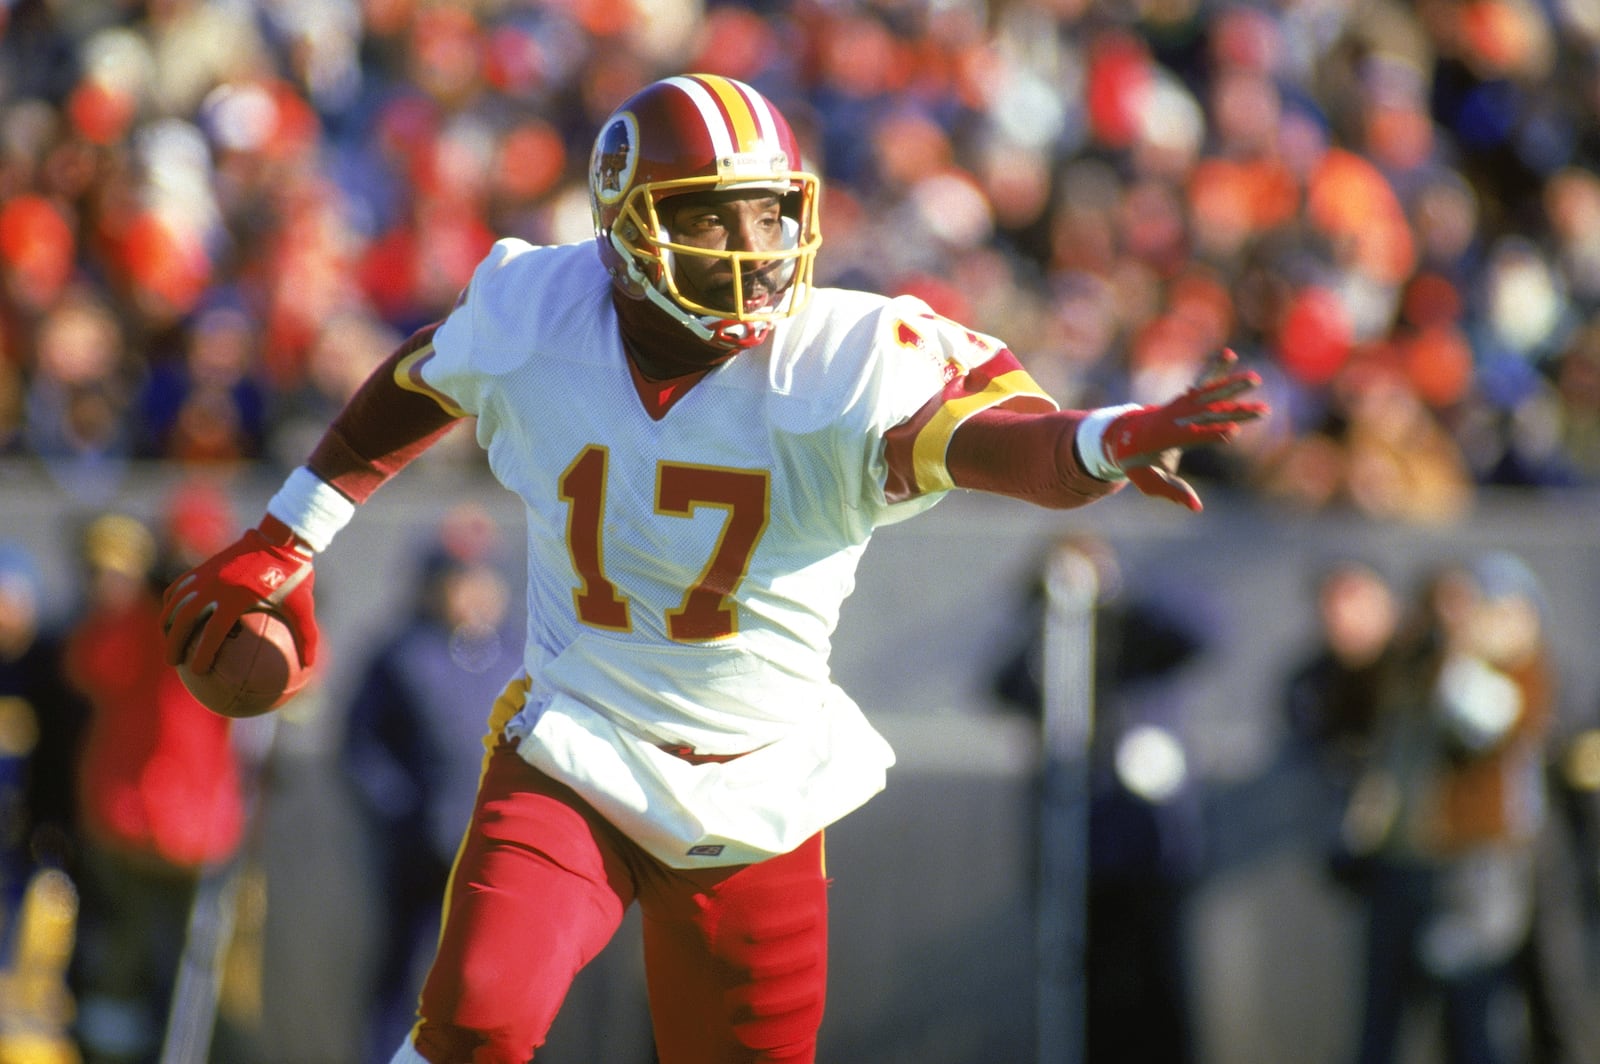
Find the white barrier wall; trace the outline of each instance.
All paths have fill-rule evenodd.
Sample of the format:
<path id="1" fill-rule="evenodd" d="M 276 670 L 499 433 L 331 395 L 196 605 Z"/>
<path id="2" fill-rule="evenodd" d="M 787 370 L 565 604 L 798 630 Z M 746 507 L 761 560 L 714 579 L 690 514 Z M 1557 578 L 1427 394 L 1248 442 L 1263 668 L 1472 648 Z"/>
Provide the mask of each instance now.
<path id="1" fill-rule="evenodd" d="M 1084 511 L 1060 515 L 1001 500 L 955 495 L 927 515 L 883 531 L 869 550 L 836 638 L 835 673 L 891 739 L 901 757 L 886 792 L 830 834 L 834 916 L 833 979 L 821 1058 L 833 1064 L 998 1064 L 1029 1059 L 1032 1052 L 1031 807 L 1035 747 L 1026 721 L 997 712 L 987 687 L 994 664 L 1022 634 L 1021 596 L 1051 539 L 1066 529 L 1092 529 L 1118 545 L 1131 584 L 1175 596 L 1205 618 L 1216 644 L 1190 674 L 1182 705 L 1199 775 L 1219 789 L 1248 783 L 1269 762 L 1277 746 L 1280 683 L 1309 631 L 1308 579 L 1318 564 L 1344 553 L 1376 559 L 1405 580 L 1429 563 L 1502 547 L 1519 551 L 1544 578 L 1573 721 L 1600 712 L 1600 557 L 1600 497 L 1595 494 L 1488 496 L 1469 521 L 1441 530 L 1376 524 L 1353 517 L 1289 515 L 1213 492 L 1199 517 L 1128 493 Z M 366 913 L 376 889 L 353 867 L 354 827 L 325 759 L 353 668 L 366 646 L 386 630 L 409 588 L 411 551 L 446 505 L 468 497 L 487 506 L 520 537 L 515 500 L 482 480 L 423 468 L 385 487 L 319 565 L 318 596 L 329 668 L 321 690 L 286 713 L 279 734 L 281 761 L 267 798 L 266 858 L 270 889 L 266 1000 L 268 1059 L 309 1064 L 353 1060 L 351 982 L 371 954 Z M 1334 1062 L 1348 1048 L 1350 919 L 1301 856 L 1277 852 L 1217 870 L 1194 898 L 1198 1033 L 1208 1061 L 1260 1061 Z M 0 539 L 18 539 L 39 555 L 54 603 L 63 611 L 73 598 L 71 532 L 85 513 L 105 505 L 154 516 L 170 482 L 166 471 L 138 471 L 115 496 L 89 506 L 68 496 L 31 466 L 0 466 Z M 648 1062 L 635 950 L 624 941 L 583 978 L 543 1061 Z M 1309 935 L 1294 967 L 1322 971 L 1304 990 L 1273 976 L 1286 948 L 1280 937 L 1247 933 L 1284 922 Z M 276 479 L 234 484 L 241 519 L 254 520 Z"/>

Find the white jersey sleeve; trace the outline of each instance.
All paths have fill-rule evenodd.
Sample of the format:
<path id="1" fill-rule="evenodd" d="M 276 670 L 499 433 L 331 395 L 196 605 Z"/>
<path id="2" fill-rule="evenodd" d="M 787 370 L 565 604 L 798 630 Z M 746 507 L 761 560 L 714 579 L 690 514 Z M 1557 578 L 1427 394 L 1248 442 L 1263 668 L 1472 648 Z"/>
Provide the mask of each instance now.
<path id="1" fill-rule="evenodd" d="M 481 418 L 494 415 L 496 401 L 504 399 L 503 382 L 525 367 L 538 349 L 529 326 L 552 332 L 578 326 L 572 340 L 581 343 L 585 332 L 595 329 L 596 312 L 608 297 L 604 272 L 571 270 L 574 260 L 594 257 L 587 245 L 535 246 L 516 238 L 499 239 L 476 269 L 463 295 L 434 336 L 432 354 L 419 368 L 420 380 L 464 413 Z M 555 283 L 564 278 L 574 283 Z"/>

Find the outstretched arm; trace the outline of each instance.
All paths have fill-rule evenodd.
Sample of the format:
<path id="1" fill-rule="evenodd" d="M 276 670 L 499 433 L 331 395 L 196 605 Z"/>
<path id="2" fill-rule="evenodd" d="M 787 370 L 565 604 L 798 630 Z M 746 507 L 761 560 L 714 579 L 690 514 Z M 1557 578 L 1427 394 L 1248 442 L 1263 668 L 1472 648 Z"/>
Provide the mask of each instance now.
<path id="1" fill-rule="evenodd" d="M 463 414 L 434 392 L 414 383 L 413 366 L 431 350 L 436 324 L 419 330 L 379 365 L 347 403 L 308 458 L 304 469 L 356 506 L 366 501 L 382 484 L 436 442 Z M 292 515 L 279 514 L 288 521 Z"/>
<path id="2" fill-rule="evenodd" d="M 332 423 L 304 466 L 294 471 L 271 501 L 261 522 L 228 548 L 175 580 L 166 593 L 163 618 L 168 663 L 177 664 L 187 658 L 195 673 L 208 672 L 226 635 L 245 612 L 269 607 L 283 615 L 294 631 L 301 663 L 308 668 L 314 663 L 318 636 L 312 597 L 314 553 L 321 551 L 375 490 L 440 438 L 461 415 L 433 393 L 411 384 L 411 368 L 430 348 L 436 326 L 429 326 L 410 337 L 371 374 Z"/>
<path id="3" fill-rule="evenodd" d="M 946 456 L 946 465 L 956 486 L 1010 496 L 1051 508 L 1076 508 L 1119 489 L 1125 479 L 1145 494 L 1166 498 L 1197 512 L 1203 507 L 1197 493 L 1175 471 L 1178 457 L 1187 448 L 1232 440 L 1242 424 L 1265 416 L 1270 410 L 1265 402 L 1238 398 L 1259 386 L 1260 378 L 1254 372 L 1237 370 L 1234 352 L 1223 350 L 1191 388 L 1165 404 L 1101 408 L 1097 410 L 1024 413 L 996 407 L 974 415 L 953 433 Z"/>

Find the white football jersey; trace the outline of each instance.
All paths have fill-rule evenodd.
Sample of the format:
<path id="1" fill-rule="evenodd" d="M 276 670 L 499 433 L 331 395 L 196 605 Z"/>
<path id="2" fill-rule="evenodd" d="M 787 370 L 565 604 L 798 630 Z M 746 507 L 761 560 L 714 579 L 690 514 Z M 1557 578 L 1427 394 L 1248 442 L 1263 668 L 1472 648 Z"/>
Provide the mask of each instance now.
<path id="1" fill-rule="evenodd" d="M 713 369 L 657 418 L 641 399 L 623 350 L 608 277 L 590 243 L 545 248 L 503 239 L 479 267 L 462 301 L 409 369 L 410 383 L 471 417 L 494 473 L 527 507 L 528 593 L 525 698 L 505 729 L 528 762 L 568 784 L 631 837 L 673 867 L 744 863 L 787 851 L 880 791 L 893 751 L 829 675 L 830 639 L 873 529 L 927 509 L 951 486 L 943 466 L 944 444 L 963 418 L 1006 400 L 1037 410 L 1053 406 L 999 342 L 938 317 L 922 301 L 824 288 L 765 343 Z M 744 757 L 694 765 L 666 749 Z M 890 448 L 885 437 L 898 425 L 903 444 Z"/>

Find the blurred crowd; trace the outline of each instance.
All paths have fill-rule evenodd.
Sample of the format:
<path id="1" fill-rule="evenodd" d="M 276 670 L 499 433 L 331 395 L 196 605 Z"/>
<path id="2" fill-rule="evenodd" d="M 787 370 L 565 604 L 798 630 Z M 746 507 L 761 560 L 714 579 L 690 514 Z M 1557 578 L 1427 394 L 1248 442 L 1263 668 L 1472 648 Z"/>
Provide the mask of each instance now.
<path id="1" fill-rule="evenodd" d="M 64 609 L 48 596 L 37 554 L 19 541 L 0 539 L 0 712 L 6 719 L 0 746 L 0 1060 L 31 1064 L 135 1064 L 154 1059 L 165 1033 L 188 1030 L 173 1002 L 186 966 L 204 954 L 196 900 L 231 873 L 244 848 L 257 746 L 228 719 L 203 709 L 164 660 L 159 622 L 161 594 L 172 577 L 233 538 L 236 521 L 228 498 L 215 484 L 196 482 L 175 487 L 153 520 L 118 510 L 95 511 L 62 533 L 73 565 L 73 594 Z M 202 1023 L 209 1040 L 215 1016 L 208 1013 Z M 200 995 L 214 1013 L 218 998 Z"/>
<path id="2" fill-rule="evenodd" d="M 1272 715 L 1283 726 L 1268 764 L 1244 782 L 1202 777 L 1194 672 L 1228 641 L 1202 591 L 1124 562 L 1119 546 L 1095 533 L 1071 533 L 1051 545 L 1052 559 L 1025 594 L 1026 636 L 992 678 L 1003 708 L 1040 714 L 1048 700 L 1047 642 L 1063 638 L 1067 561 L 1083 565 L 1073 580 L 1092 593 L 1093 729 L 1085 740 L 1084 1014 L 1087 1061 L 1189 1061 L 1244 1058 L 1205 1045 L 1204 950 L 1198 928 L 1230 925 L 1201 901 L 1219 882 L 1289 852 L 1307 858 L 1308 882 L 1342 919 L 1337 934 L 1346 968 L 1317 936 L 1309 908 L 1273 912 L 1295 888 L 1278 882 L 1276 902 L 1257 896 L 1250 914 L 1285 951 L 1268 978 L 1295 981 L 1304 967 L 1349 972 L 1352 994 L 1329 1045 L 1296 1028 L 1292 1054 L 1261 1050 L 1260 1058 L 1385 1064 L 1414 1059 L 1453 1064 L 1596 1064 L 1600 1050 L 1600 703 L 1572 680 L 1548 586 L 1523 556 L 1505 549 L 1451 551 L 1407 564 L 1338 552 L 1304 575 L 1303 594 L 1277 621 L 1303 608 L 1312 624 L 1281 660 Z M 1248 935 L 1230 927 L 1221 948 L 1235 958 L 1249 952 Z M 1057 581 L 1055 635 L 1043 620 L 1046 581 Z M 1234 1010 L 1241 1002 L 1217 996 L 1210 1007 Z"/>
<path id="3" fill-rule="evenodd" d="M 62 535 L 72 566 L 72 591 L 65 602 L 47 591 L 40 551 L 0 534 L 0 1061 L 4 1064 L 151 1064 L 156 1061 L 346 1059 L 335 1051 L 313 1059 L 255 1044 L 263 1029 L 265 871 L 257 806 L 271 780 L 277 715 L 233 720 L 205 710 L 164 662 L 158 614 L 167 583 L 232 538 L 238 519 L 226 491 L 213 479 L 193 479 L 172 484 L 148 515 L 115 508 L 89 511 Z M 357 974 L 353 1013 L 366 1029 L 350 1037 L 362 1060 L 387 1061 L 408 1028 L 435 938 L 448 873 L 478 786 L 486 712 L 519 662 L 523 614 L 506 541 L 486 510 L 465 502 L 448 510 L 417 540 L 411 598 L 376 634 L 371 647 L 351 647 L 358 683 L 349 699 L 334 706 L 339 801 L 357 814 L 352 863 L 383 888 L 372 895 L 373 957 Z"/>
<path id="4" fill-rule="evenodd" d="M 499 235 L 562 243 L 592 236 L 585 176 L 593 128 L 626 93 L 664 73 L 697 68 L 749 80 L 782 106 L 827 182 L 820 281 L 923 295 L 944 313 L 1006 339 L 1064 405 L 1163 398 L 1187 382 L 1204 356 L 1226 343 L 1266 375 L 1280 415 L 1197 472 L 1301 508 L 1350 507 L 1387 519 L 1434 521 L 1460 517 L 1478 485 L 1583 486 L 1600 474 L 1600 12 L 1590 0 L 936 0 L 505 0 L 444 4 L 412 0 L 18 0 L 0 7 L 0 455 L 41 462 L 73 493 L 104 499 L 134 460 L 295 465 L 328 415 L 397 340 L 448 309 L 479 257 Z M 433 461 L 472 463 L 470 448 L 446 449 Z"/>
<path id="5" fill-rule="evenodd" d="M 1314 576 L 1311 598 L 1319 635 L 1286 682 L 1287 765 L 1314 784 L 1308 835 L 1325 846 L 1326 872 L 1355 899 L 1364 925 L 1362 1019 L 1353 1059 L 1362 1064 L 1397 1061 L 1404 1030 L 1418 1009 L 1434 1006 L 1435 1042 L 1449 1064 L 1506 1061 L 1589 1062 L 1600 1058 L 1600 1028 L 1594 1018 L 1597 879 L 1594 709 L 1564 690 L 1545 587 L 1521 557 L 1498 549 L 1466 560 L 1434 563 L 1406 581 L 1360 558 L 1342 558 Z"/>

